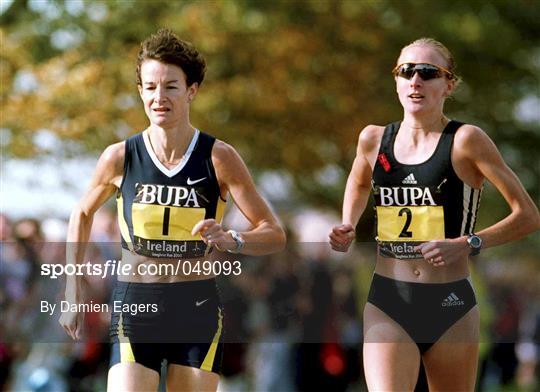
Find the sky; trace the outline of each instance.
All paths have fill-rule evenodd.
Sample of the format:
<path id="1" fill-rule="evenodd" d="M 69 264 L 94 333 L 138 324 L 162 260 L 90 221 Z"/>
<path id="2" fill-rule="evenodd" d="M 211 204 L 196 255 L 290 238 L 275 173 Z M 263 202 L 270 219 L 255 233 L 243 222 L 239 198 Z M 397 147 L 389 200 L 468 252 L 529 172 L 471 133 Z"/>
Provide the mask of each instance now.
<path id="1" fill-rule="evenodd" d="M 50 157 L 31 160 L 15 160 L 3 161 L 0 173 L 1 177 L 1 187 L 0 210 L 11 218 L 16 219 L 27 217 L 45 218 L 50 217 L 67 218 L 70 212 L 84 192 L 88 185 L 97 160 L 97 156 L 87 158 L 65 159 Z"/>

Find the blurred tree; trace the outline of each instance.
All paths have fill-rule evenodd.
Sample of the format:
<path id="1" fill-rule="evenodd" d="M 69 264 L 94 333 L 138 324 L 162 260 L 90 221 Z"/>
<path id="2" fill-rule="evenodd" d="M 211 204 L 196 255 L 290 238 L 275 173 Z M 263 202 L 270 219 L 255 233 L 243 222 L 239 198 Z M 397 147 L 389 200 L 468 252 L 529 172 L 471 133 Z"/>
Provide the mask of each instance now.
<path id="1" fill-rule="evenodd" d="M 516 171 L 536 201 L 540 194 L 540 168 L 536 150 L 540 147 L 539 68 L 540 8 L 535 0 L 497 1 L 486 2 L 462 0 L 437 2 L 421 0 L 335 1 L 290 1 L 262 2 L 250 0 L 226 1 L 101 1 L 14 0 L 0 15 L 2 51 L 1 56 L 2 133 L 7 156 L 26 157 L 48 153 L 71 155 L 100 152 L 105 146 L 146 128 L 146 118 L 138 100 L 134 71 L 139 42 L 160 27 L 170 27 L 185 39 L 194 43 L 208 59 L 208 75 L 193 106 L 193 124 L 235 145 L 256 175 L 268 170 L 285 173 L 291 177 L 297 197 L 303 201 L 339 209 L 347 173 L 353 158 L 359 130 L 369 123 L 384 124 L 400 118 L 401 112 L 390 72 L 402 46 L 421 36 L 431 36 L 444 42 L 455 55 L 464 84 L 446 106 L 449 116 L 480 125 L 493 137 L 510 166 Z M 46 128 L 63 141 L 61 150 L 46 151 L 36 143 L 36 134 Z M 483 200 L 490 212 L 488 221 L 505 214 L 504 200 L 488 189 Z"/>

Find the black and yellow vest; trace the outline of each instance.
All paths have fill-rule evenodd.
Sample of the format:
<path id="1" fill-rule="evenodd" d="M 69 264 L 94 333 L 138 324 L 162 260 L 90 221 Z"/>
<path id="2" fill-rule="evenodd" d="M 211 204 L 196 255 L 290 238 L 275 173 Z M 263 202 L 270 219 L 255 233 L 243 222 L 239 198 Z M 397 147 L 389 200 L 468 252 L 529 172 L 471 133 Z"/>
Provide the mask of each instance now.
<path id="1" fill-rule="evenodd" d="M 123 179 L 117 196 L 118 218 L 122 236 L 122 247 L 144 256 L 159 258 L 195 258 L 207 255 L 208 248 L 198 235 L 192 236 L 191 231 L 195 224 L 203 219 L 215 218 L 217 222 L 221 221 L 226 203 L 221 197 L 211 157 L 212 150 L 215 140 L 212 136 L 196 130 L 191 142 L 181 162 L 174 169 L 168 169 L 157 159 L 146 130 L 126 140 L 124 171 Z"/>
<path id="2" fill-rule="evenodd" d="M 482 189 L 472 188 L 459 179 L 454 170 L 451 161 L 451 152 L 455 133 L 463 123 L 451 120 L 444 129 L 433 155 L 421 164 L 405 164 L 398 162 L 393 153 L 395 139 L 400 126 L 400 122 L 389 124 L 385 128 L 373 174 L 372 182 L 376 213 L 378 249 L 381 256 L 402 259 L 422 258 L 421 253 L 413 251 L 413 247 L 425 241 L 457 237 L 474 232 L 474 230 Z"/>

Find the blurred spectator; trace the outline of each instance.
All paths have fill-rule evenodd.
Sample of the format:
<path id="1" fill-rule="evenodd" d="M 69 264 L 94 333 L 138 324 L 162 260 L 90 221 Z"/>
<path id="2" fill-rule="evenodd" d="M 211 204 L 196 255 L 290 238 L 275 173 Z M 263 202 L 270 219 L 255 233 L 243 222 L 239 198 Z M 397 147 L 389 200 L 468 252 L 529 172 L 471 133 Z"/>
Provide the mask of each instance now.
<path id="1" fill-rule="evenodd" d="M 0 241 L 5 242 L 5 241 L 9 241 L 13 239 L 12 230 L 12 224 L 8 217 L 4 214 L 0 212 Z"/>
<path id="2" fill-rule="evenodd" d="M 339 341 L 343 350 L 344 362 L 343 378 L 347 385 L 358 381 L 363 372 L 361 370 L 361 351 L 363 339 L 362 332 L 362 324 L 360 318 L 360 307 L 358 303 L 358 294 L 355 290 L 352 271 L 345 267 L 340 267 L 334 274 L 333 285 L 337 310 L 337 314 L 336 318 L 339 326 Z"/>
<path id="3" fill-rule="evenodd" d="M 520 320 L 520 338 L 519 342 L 516 346 L 516 355 L 518 359 L 518 367 L 516 381 L 518 387 L 528 391 L 537 390 L 540 385 L 537 375 L 537 369 L 539 362 L 540 336 L 540 307 L 538 303 L 538 293 L 532 293 L 529 301 L 526 301 L 531 305 L 523 309 L 523 315 Z"/>
<path id="4" fill-rule="evenodd" d="M 31 302 L 34 285 L 39 275 L 39 257 L 34 240 L 42 239 L 38 222 L 34 220 L 22 220 L 15 224 L 13 232 L 9 227 L 9 221 L 4 215 L 2 218 L 3 234 L 0 256 L 0 307 L 2 308 L 3 320 L 7 328 L 7 333 L 19 334 L 23 333 L 18 322 Z M 10 238 L 12 231 L 15 236 Z"/>
<path id="5" fill-rule="evenodd" d="M 518 362 L 515 349 L 519 334 L 519 329 L 520 307 L 517 299 L 514 293 L 508 292 L 499 303 L 502 308 L 494 326 L 495 338 L 495 342 L 491 356 L 492 360 L 498 367 L 500 371 L 500 384 L 504 386 L 513 381 L 517 368 Z"/>
<path id="6" fill-rule="evenodd" d="M 323 342 L 327 342 L 330 337 L 329 325 L 332 321 L 333 292 L 331 275 L 326 261 L 321 259 L 307 260 L 308 274 L 304 279 L 301 295 L 301 327 L 300 338 L 302 343 L 297 346 L 296 359 L 297 368 L 296 385 L 299 390 L 304 391 L 320 389 L 327 390 L 336 390 L 332 378 L 323 364 L 324 346 Z"/>
<path id="7" fill-rule="evenodd" d="M 298 315 L 296 309 L 297 296 L 299 291 L 299 283 L 296 268 L 299 258 L 293 249 L 294 245 L 290 245 L 288 251 L 275 255 L 270 258 L 266 272 L 266 278 L 265 309 L 268 314 L 265 327 L 264 334 L 260 335 L 252 347 L 255 354 L 254 386 L 255 390 L 276 391 L 294 391 L 294 360 L 292 343 L 297 335 L 295 328 L 298 323 Z"/>
<path id="8" fill-rule="evenodd" d="M 8 309 L 9 300 L 8 299 L 8 294 L 6 290 L 6 284 L 8 280 L 5 268 L 7 253 L 12 245 L 8 242 L 13 241 L 11 223 L 7 216 L 0 213 L 0 293 L 0 379 L 0 390 L 4 390 L 6 384 L 9 376 L 12 363 L 14 359 L 14 354 L 11 348 L 6 341 L 6 335 L 7 331 L 6 326 L 6 313 Z"/>
<path id="9" fill-rule="evenodd" d="M 480 389 L 489 389 L 495 386 L 501 386 L 510 387 L 515 378 L 518 362 L 516 354 L 516 345 L 519 335 L 519 320 L 521 313 L 517 295 L 509 287 L 503 287 L 491 286 L 493 302 L 497 304 L 497 312 L 492 328 L 492 339 L 493 343 L 482 366 L 480 374 Z"/>
<path id="10" fill-rule="evenodd" d="M 362 282 L 369 280 L 372 270 L 366 255 L 350 255 L 351 260 L 343 258 L 336 262 L 319 244 L 305 241 L 301 245 L 309 251 L 303 256 L 298 254 L 296 240 L 286 251 L 273 257 L 242 259 L 242 275 L 218 278 L 225 311 L 226 345 L 224 349 L 223 377 L 220 391 L 237 390 L 278 391 L 307 390 L 363 390 L 362 365 L 360 359 L 362 328 L 360 315 L 366 295 Z M 39 312 L 39 299 L 58 302 L 62 298 L 62 280 L 51 281 L 38 275 L 40 263 L 65 263 L 65 240 L 67 221 L 53 218 L 43 220 L 23 219 L 12 224 L 7 216 L 0 214 L 0 361 L 0 390 L 83 391 L 105 390 L 108 364 L 107 329 L 110 315 L 103 313 L 88 313 L 85 322 L 86 339 L 82 342 L 71 343 L 59 326 L 56 318 Z M 540 326 L 540 310 L 536 291 L 525 293 L 516 277 L 504 283 L 496 280 L 487 291 L 495 304 L 496 315 L 491 328 L 495 343 L 490 350 L 485 372 L 478 386 L 492 390 L 503 384 L 508 388 L 538 389 L 538 365 Z M 107 210 L 96 215 L 97 220 L 85 260 L 98 263 L 119 259 L 118 232 L 115 214 Z M 109 301 L 111 281 L 89 276 L 84 282 L 89 301 L 104 303 Z"/>
<path id="11" fill-rule="evenodd" d="M 238 276 L 222 277 L 218 277 L 218 286 L 224 309 L 224 342 L 222 371 L 224 377 L 223 384 L 241 385 L 245 385 L 246 381 L 243 377 L 245 373 L 245 356 L 249 339 L 249 333 L 245 320 L 245 316 L 248 312 L 250 300 L 248 295 L 249 290 L 244 287 L 247 285 L 245 273 Z M 242 389 L 238 387 L 234 389 Z"/>
<path id="12" fill-rule="evenodd" d="M 14 236 L 22 245 L 34 264 L 39 265 L 38 259 L 44 243 L 44 237 L 41 228 L 41 224 L 37 219 L 31 218 L 25 218 L 18 221 L 14 224 Z"/>

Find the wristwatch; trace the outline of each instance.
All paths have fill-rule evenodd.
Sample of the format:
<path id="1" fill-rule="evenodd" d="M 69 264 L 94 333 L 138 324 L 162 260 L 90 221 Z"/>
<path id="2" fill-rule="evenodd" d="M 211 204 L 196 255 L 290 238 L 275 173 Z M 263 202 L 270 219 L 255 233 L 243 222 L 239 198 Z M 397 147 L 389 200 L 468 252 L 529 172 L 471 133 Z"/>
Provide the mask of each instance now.
<path id="1" fill-rule="evenodd" d="M 481 249 L 482 245 L 483 242 L 481 238 L 473 233 L 474 234 L 469 234 L 467 241 L 468 244 L 471 249 L 470 256 L 474 256 L 478 255 Z"/>
<path id="2" fill-rule="evenodd" d="M 237 231 L 233 230 L 228 230 L 227 233 L 229 233 L 235 242 L 236 244 L 236 248 L 232 250 L 227 248 L 227 252 L 235 254 L 240 253 L 244 247 L 245 243 L 245 242 L 241 235 Z"/>

